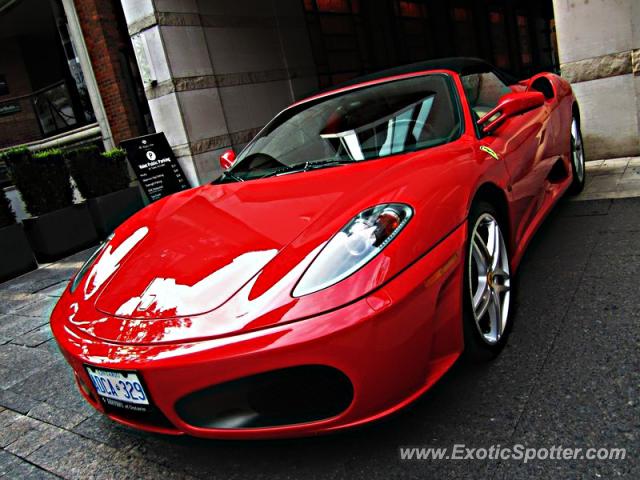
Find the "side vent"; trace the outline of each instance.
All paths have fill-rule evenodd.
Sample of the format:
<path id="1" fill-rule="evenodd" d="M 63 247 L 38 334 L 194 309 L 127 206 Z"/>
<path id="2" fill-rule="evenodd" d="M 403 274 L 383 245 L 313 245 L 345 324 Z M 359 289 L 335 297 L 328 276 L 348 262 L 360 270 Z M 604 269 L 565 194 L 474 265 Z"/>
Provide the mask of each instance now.
<path id="1" fill-rule="evenodd" d="M 550 183 L 555 184 L 560 183 L 568 178 L 568 173 L 562 160 L 559 157 L 551 169 L 548 175 L 547 179 Z"/>

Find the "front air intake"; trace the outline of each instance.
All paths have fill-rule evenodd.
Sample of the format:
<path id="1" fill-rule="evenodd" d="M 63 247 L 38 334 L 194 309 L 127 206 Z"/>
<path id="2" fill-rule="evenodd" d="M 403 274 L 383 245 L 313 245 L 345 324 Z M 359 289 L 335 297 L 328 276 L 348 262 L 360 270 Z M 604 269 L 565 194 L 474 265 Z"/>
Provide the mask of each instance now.
<path id="1" fill-rule="evenodd" d="M 215 385 L 192 393 L 179 400 L 176 405 L 176 412 L 185 423 L 196 427 L 222 429 L 239 429 L 273 427 L 317 421 L 336 416 L 346 410 L 353 398 L 353 387 L 347 376 L 335 368 L 317 365 L 308 365 L 275 370 Z"/>

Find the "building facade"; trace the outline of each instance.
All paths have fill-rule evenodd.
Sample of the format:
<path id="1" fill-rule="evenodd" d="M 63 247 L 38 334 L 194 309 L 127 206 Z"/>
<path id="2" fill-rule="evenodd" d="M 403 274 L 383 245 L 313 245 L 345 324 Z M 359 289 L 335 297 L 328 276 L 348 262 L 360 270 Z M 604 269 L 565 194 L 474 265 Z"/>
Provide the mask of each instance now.
<path id="1" fill-rule="evenodd" d="M 227 148 L 241 149 L 275 113 L 301 97 L 364 73 L 421 60 L 450 56 L 478 56 L 523 78 L 541 70 L 561 71 L 573 82 L 582 107 L 584 131 L 591 158 L 639 154 L 636 62 L 638 2 L 631 0 L 585 2 L 501 0 L 0 0 L 0 149 L 25 144 L 33 148 L 96 141 L 111 149 L 123 140 L 155 131 L 164 132 L 192 185 L 208 182 L 219 174 L 218 157 Z"/>
<path id="2" fill-rule="evenodd" d="M 580 103 L 588 158 L 592 159 L 640 155 L 639 133 L 640 129 L 640 24 L 640 2 L 636 0 L 607 0 L 575 1 L 554 0 L 554 5 L 562 75 L 570 81 Z"/>
<path id="3" fill-rule="evenodd" d="M 219 173 L 217 158 L 227 148 L 241 149 L 275 113 L 301 97 L 359 75 L 396 65 L 432 58 L 458 55 L 483 57 L 522 76 L 555 67 L 550 28 L 552 16 L 551 3 L 494 1 L 304 0 L 220 0 L 216 1 L 122 0 L 125 16 L 143 78 L 145 90 L 156 128 L 166 133 L 188 176 L 201 182 L 215 178 Z"/>

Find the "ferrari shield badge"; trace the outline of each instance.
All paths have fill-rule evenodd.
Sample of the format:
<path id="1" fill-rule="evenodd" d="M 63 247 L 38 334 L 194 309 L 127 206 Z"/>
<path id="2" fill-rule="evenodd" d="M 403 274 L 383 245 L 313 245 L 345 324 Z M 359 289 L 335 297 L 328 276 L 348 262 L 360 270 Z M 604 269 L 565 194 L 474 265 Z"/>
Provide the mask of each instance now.
<path id="1" fill-rule="evenodd" d="M 484 151 L 496 160 L 499 160 L 500 158 L 499 156 L 494 150 L 487 146 L 483 145 L 481 147 L 480 145 L 480 150 Z"/>

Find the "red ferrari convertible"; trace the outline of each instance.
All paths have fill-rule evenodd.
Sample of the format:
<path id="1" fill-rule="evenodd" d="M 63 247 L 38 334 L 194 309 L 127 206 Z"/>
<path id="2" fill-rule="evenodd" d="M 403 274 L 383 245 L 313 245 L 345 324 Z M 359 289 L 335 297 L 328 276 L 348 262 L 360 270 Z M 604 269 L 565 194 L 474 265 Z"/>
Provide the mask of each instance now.
<path id="1" fill-rule="evenodd" d="M 120 423 L 156 432 L 220 438 L 286 437 L 324 433 L 373 421 L 404 407 L 432 386 L 463 352 L 474 360 L 491 359 L 503 349 L 512 324 L 514 275 L 530 238 L 562 194 L 583 189 L 585 173 L 578 104 L 567 81 L 545 72 L 519 82 L 477 59 L 450 59 L 410 65 L 369 76 L 296 103 L 278 114 L 236 158 L 230 150 L 219 159 L 225 171 L 217 181 L 157 201 L 122 224 L 77 273 L 52 313 L 51 326 L 61 350 L 74 372 L 80 391 L 93 406 Z"/>

